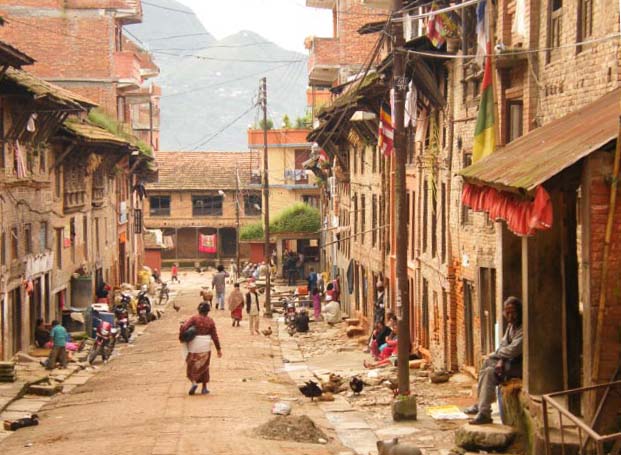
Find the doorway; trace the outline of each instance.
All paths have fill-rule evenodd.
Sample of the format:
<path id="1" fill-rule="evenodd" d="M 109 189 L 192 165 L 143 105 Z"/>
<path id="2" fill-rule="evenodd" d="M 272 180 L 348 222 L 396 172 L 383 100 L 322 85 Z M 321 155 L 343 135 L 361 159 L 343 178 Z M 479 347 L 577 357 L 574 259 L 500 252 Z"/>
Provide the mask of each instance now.
<path id="1" fill-rule="evenodd" d="M 465 365 L 474 366 L 474 346 L 473 323 L 473 307 L 472 303 L 473 285 L 471 281 L 467 280 L 463 280 L 464 311 L 465 339 Z"/>
<path id="2" fill-rule="evenodd" d="M 12 329 L 11 346 L 9 354 L 11 356 L 22 349 L 22 307 L 21 290 L 19 287 L 10 291 L 11 310 L 12 318 Z"/>
<path id="3" fill-rule="evenodd" d="M 485 268 L 481 267 L 479 270 L 479 294 L 481 334 L 481 351 L 483 355 L 494 351 L 495 347 L 496 301 L 496 270 L 493 268 Z"/>

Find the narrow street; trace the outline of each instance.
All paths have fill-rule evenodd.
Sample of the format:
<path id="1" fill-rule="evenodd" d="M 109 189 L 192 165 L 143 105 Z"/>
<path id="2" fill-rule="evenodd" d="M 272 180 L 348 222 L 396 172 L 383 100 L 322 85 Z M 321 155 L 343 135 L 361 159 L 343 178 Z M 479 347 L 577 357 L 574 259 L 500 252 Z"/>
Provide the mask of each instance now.
<path id="1" fill-rule="evenodd" d="M 231 328 L 228 311 L 213 311 L 223 348 L 223 358 L 212 357 L 210 395 L 187 396 L 188 384 L 177 336 L 179 322 L 193 314 L 197 305 L 200 286 L 210 282 L 207 276 L 192 273 L 182 279 L 176 301 L 182 307 L 178 314 L 169 306 L 163 318 L 151 324 L 142 335 L 89 381 L 68 394 L 58 396 L 40 412 L 40 425 L 20 430 L 0 443 L 0 452 L 7 454 L 129 453 L 154 455 L 231 453 L 236 454 L 305 454 L 314 455 L 338 453 L 342 450 L 326 427 L 327 423 L 319 409 L 301 400 L 293 405 L 293 415 L 307 414 L 330 438 L 327 444 L 310 444 L 262 439 L 253 435 L 253 430 L 273 417 L 270 411 L 276 398 L 302 398 L 289 378 L 281 372 L 282 362 L 278 351 L 273 349 L 276 338 L 249 336 L 246 320 L 240 328 Z"/>

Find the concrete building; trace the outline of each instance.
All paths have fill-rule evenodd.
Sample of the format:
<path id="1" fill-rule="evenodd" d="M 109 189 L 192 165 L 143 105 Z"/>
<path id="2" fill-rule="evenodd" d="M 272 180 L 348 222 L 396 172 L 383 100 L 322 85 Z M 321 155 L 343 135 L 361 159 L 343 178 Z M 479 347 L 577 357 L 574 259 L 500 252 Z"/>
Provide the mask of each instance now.
<path id="1" fill-rule="evenodd" d="M 252 185 L 252 173 L 257 167 L 259 160 L 257 152 L 169 152 L 163 151 L 158 153 L 156 162 L 159 170 L 159 182 L 147 184 L 148 195 L 144 221 L 146 229 L 161 229 L 165 237 L 172 237 L 173 247 L 161 251 L 162 263 L 166 266 L 176 262 L 191 267 L 196 263 L 213 265 L 236 257 L 238 246 L 238 225 L 243 226 L 261 219 L 262 198 L 260 191 Z M 199 252 L 199 241 L 202 235 L 215 236 L 216 252 Z M 249 258 L 249 251 L 241 250 L 241 258 Z"/>

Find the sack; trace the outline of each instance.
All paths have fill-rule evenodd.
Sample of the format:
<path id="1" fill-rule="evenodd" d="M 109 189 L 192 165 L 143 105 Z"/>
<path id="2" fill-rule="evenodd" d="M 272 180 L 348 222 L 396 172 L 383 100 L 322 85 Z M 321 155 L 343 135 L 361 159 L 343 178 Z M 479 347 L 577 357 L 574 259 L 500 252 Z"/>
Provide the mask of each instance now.
<path id="1" fill-rule="evenodd" d="M 187 343 L 188 343 L 194 339 L 197 335 L 198 334 L 197 330 L 195 326 L 189 326 L 181 335 L 181 341 Z"/>

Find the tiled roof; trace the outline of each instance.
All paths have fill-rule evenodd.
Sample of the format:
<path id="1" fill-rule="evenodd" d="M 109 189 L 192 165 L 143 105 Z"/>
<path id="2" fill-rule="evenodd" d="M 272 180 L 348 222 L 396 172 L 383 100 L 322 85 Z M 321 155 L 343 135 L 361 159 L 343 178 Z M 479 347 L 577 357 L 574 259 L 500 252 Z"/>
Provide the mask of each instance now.
<path id="1" fill-rule="evenodd" d="M 240 188 L 245 188 L 251 183 L 251 169 L 257 169 L 259 165 L 259 154 L 255 152 L 235 152 L 201 151 L 183 152 L 157 151 L 156 156 L 156 162 L 159 169 L 159 182 L 147 185 L 147 190 L 176 190 L 180 191 L 187 190 L 227 189 L 231 190 L 236 188 L 236 168 L 239 172 Z"/>
<path id="2" fill-rule="evenodd" d="M 64 128 L 71 133 L 74 134 L 87 142 L 92 142 L 97 143 L 101 142 L 106 143 L 111 143 L 116 145 L 129 147 L 131 145 L 128 141 L 105 130 L 97 126 L 72 118 L 65 120 Z"/>
<path id="3" fill-rule="evenodd" d="M 34 95 L 38 98 L 47 98 L 55 103 L 73 108 L 84 109 L 96 106 L 95 103 L 82 96 L 45 81 L 25 71 L 12 68 L 8 68 L 5 74 L 5 78 L 11 81 Z"/>
<path id="4" fill-rule="evenodd" d="M 17 68 L 21 68 L 21 66 L 33 64 L 35 61 L 33 58 L 14 47 L 3 41 L 0 41 L 0 62 L 9 64 L 11 66 Z"/>

